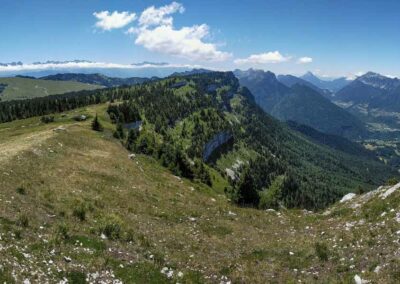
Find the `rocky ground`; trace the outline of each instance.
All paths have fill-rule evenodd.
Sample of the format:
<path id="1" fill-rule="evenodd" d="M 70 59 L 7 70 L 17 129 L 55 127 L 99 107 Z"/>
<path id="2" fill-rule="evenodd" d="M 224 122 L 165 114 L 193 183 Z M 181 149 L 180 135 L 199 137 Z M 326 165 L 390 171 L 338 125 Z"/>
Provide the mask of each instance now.
<path id="1" fill-rule="evenodd" d="M 400 184 L 382 187 L 362 195 L 348 195 L 344 200 L 321 212 L 297 210 L 264 211 L 237 207 L 229 202 L 221 189 L 213 190 L 199 183 L 194 183 L 174 176 L 148 157 L 128 153 L 120 143 L 111 137 L 111 127 L 104 114 L 105 104 L 56 116 L 56 123 L 42 124 L 35 118 L 0 125 L 0 283 L 315 283 L 400 283 Z M 106 130 L 102 133 L 92 132 L 89 121 L 77 123 L 70 118 L 81 113 L 88 115 L 98 114 Z"/>

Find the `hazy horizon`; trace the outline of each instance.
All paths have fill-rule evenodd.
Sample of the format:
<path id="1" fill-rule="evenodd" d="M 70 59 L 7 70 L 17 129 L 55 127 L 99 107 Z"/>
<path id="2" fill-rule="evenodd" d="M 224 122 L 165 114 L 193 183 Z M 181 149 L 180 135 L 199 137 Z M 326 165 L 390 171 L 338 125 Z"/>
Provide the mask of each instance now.
<path id="1" fill-rule="evenodd" d="M 0 62 L 4 63 L 21 61 L 28 65 L 35 62 L 79 60 L 89 60 L 105 66 L 118 66 L 125 69 L 128 64 L 143 62 L 166 62 L 174 66 L 186 66 L 190 68 L 205 68 L 217 70 L 228 70 L 253 68 L 267 70 L 280 74 L 300 75 L 310 71 L 321 77 L 351 77 L 370 71 L 393 77 L 400 75 L 396 65 L 400 58 L 397 48 L 399 41 L 397 29 L 400 20 L 396 12 L 400 7 L 398 1 L 312 1 L 248 1 L 232 4 L 228 1 L 150 1 L 68 1 L 17 1 L 3 0 L 0 15 L 0 21 L 3 43 L 1 47 Z M 0 66 L 0 72 L 6 68 Z M 26 66 L 27 71 L 33 67 Z"/>

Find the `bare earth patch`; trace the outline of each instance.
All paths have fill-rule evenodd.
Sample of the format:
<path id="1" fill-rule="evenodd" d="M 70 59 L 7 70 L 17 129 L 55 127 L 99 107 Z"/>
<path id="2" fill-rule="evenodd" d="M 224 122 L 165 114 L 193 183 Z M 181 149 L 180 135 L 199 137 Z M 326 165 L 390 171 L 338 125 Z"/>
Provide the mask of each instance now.
<path id="1" fill-rule="evenodd" d="M 54 135 L 53 130 L 48 130 L 28 135 L 19 136 L 2 143 L 0 143 L 0 163 L 4 163 L 17 155 L 22 152 L 32 149 L 36 146 L 38 146 L 45 141 Z"/>

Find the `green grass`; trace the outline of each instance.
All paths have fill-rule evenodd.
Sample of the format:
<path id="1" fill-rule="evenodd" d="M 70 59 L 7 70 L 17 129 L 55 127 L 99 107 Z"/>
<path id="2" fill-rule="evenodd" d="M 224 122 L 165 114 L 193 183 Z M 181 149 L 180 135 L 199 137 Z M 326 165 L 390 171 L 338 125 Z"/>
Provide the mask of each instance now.
<path id="1" fill-rule="evenodd" d="M 165 284 L 172 283 L 165 275 L 160 272 L 160 268 L 150 263 L 139 263 L 141 264 L 131 265 L 122 268 L 118 267 L 116 270 L 116 275 L 125 283 L 134 283 L 141 284 L 139 283 L 160 284 Z"/>
<path id="2" fill-rule="evenodd" d="M 0 84 L 5 84 L 8 86 L 0 93 L 0 97 L 2 101 L 14 100 L 27 99 L 37 97 L 41 97 L 56 94 L 60 94 L 84 90 L 91 90 L 101 88 L 101 86 L 94 85 L 81 83 L 77 82 L 59 81 L 44 80 L 24 78 L 12 77 L 14 78 L 0 78 Z"/>
<path id="3" fill-rule="evenodd" d="M 217 170 L 212 170 L 213 186 L 209 187 L 186 179 L 178 179 L 151 157 L 139 155 L 133 160 L 129 159 L 127 150 L 112 135 L 113 127 L 105 112 L 108 105 L 104 104 L 55 115 L 55 122 L 42 124 L 39 117 L 0 124 L 0 200 L 5 206 L 0 206 L 1 259 L 0 282 L 20 283 L 27 278 L 33 283 L 58 283 L 64 276 L 72 283 L 84 283 L 88 273 L 99 273 L 106 284 L 117 278 L 125 283 L 220 283 L 224 277 L 234 283 L 292 283 L 300 280 L 304 283 L 342 283 L 364 270 L 363 279 L 384 283 L 394 282 L 399 278 L 396 257 L 398 224 L 393 218 L 400 207 L 400 196 L 398 192 L 384 200 L 387 215 L 383 217 L 381 200 L 374 199 L 355 210 L 343 203 L 336 206 L 329 216 L 297 210 L 283 210 L 279 213 L 240 207 L 231 204 L 223 193 L 226 183 Z M 97 112 L 105 132 L 93 132 L 90 127 L 91 119 L 77 123 L 71 118 L 77 114 L 85 114 L 93 118 Z M 235 156 L 224 157 L 222 167 L 231 166 L 238 157 L 243 160 L 251 155 L 238 149 Z M 346 231 L 346 223 L 366 219 L 366 215 L 373 216 L 362 225 L 357 225 Z M 161 271 L 165 267 L 174 271 L 170 279 Z M 378 275 L 373 272 L 376 266 L 387 264 Z M 66 131 L 52 131 L 61 124 Z M 38 272 L 36 278 L 28 272 Z M 13 270 L 17 280 L 11 277 Z"/>

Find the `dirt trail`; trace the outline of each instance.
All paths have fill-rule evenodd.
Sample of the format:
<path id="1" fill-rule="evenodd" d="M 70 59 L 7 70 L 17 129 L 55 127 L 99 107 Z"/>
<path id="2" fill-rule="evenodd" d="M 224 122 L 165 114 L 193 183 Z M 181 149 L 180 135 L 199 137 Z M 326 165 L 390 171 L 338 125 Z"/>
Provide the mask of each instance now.
<path id="1" fill-rule="evenodd" d="M 43 131 L 32 134 L 18 136 L 4 142 L 0 142 L 0 165 L 3 164 L 18 154 L 39 145 L 54 135 L 54 131 L 50 130 Z"/>

